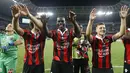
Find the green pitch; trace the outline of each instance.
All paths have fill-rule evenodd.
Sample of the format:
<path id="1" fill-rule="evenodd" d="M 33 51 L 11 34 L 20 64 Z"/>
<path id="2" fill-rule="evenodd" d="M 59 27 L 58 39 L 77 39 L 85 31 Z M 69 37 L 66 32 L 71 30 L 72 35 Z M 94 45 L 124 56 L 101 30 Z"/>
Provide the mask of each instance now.
<path id="1" fill-rule="evenodd" d="M 112 56 L 111 54 L 112 58 L 112 63 L 114 67 L 114 73 L 123 73 L 123 66 L 122 68 L 123 64 L 123 61 L 124 57 L 123 59 L 124 55 L 124 47 L 122 43 L 122 42 L 117 41 L 119 42 L 114 42 L 112 45 L 112 49 L 111 47 L 112 51 L 111 49 L 112 53 L 111 51 Z M 45 73 L 50 73 L 51 61 L 52 61 L 53 49 L 53 45 L 52 40 L 46 40 L 46 43 L 44 53 L 45 68 Z M 15 73 L 21 73 L 22 71 L 23 63 L 24 51 L 24 47 L 22 44 L 20 47 L 19 45 L 18 55 L 17 70 L 17 72 Z M 89 52 L 90 62 L 90 67 L 91 65 L 91 52 Z"/>

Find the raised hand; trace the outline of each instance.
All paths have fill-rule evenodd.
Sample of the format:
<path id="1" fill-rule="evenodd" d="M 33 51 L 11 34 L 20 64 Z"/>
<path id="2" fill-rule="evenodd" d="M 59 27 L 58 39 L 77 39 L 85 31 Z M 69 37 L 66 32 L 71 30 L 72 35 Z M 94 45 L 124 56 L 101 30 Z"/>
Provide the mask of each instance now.
<path id="1" fill-rule="evenodd" d="M 76 21 L 76 15 L 73 11 L 69 11 L 69 14 L 68 19 L 72 22 Z"/>
<path id="2" fill-rule="evenodd" d="M 16 18 L 20 16 L 20 11 L 17 5 L 15 5 L 11 7 L 12 16 Z"/>
<path id="3" fill-rule="evenodd" d="M 26 5 L 18 5 L 18 7 L 20 10 L 20 14 L 24 16 L 26 16 L 30 14 L 30 13 Z"/>
<path id="4" fill-rule="evenodd" d="M 120 14 L 121 19 L 122 18 L 126 18 L 127 15 L 129 10 L 128 6 L 125 5 L 121 7 Z"/>
<path id="5" fill-rule="evenodd" d="M 93 9 L 92 10 L 89 17 L 90 20 L 94 20 L 96 17 L 96 9 L 95 8 Z"/>
<path id="6" fill-rule="evenodd" d="M 7 44 L 10 46 L 14 46 L 15 45 L 13 41 L 11 41 Z"/>
<path id="7" fill-rule="evenodd" d="M 42 23 L 47 23 L 49 19 L 50 18 L 46 15 L 42 15 L 41 18 Z"/>

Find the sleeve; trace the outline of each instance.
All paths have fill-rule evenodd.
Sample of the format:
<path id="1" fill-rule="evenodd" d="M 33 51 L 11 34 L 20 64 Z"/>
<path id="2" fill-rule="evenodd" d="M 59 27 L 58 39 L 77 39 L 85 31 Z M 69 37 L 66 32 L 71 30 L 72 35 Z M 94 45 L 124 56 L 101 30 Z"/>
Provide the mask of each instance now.
<path id="1" fill-rule="evenodd" d="M 96 39 L 96 37 L 94 36 L 92 36 L 93 40 L 92 41 L 88 40 L 91 45 L 93 44 Z"/>
<path id="2" fill-rule="evenodd" d="M 110 43 L 115 42 L 117 40 L 113 39 L 113 35 L 110 35 L 106 37 L 108 38 Z"/>

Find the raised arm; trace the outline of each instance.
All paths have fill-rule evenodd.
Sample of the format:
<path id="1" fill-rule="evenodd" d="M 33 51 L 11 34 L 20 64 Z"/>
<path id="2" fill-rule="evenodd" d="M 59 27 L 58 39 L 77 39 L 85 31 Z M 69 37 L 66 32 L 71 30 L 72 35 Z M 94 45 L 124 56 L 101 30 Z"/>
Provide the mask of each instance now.
<path id="1" fill-rule="evenodd" d="M 43 28 L 46 34 L 50 39 L 51 37 L 51 32 L 49 32 L 49 30 L 47 26 L 47 23 L 49 19 L 50 18 L 45 15 L 42 15 L 41 17 L 41 21 L 44 25 L 43 24 Z"/>
<path id="2" fill-rule="evenodd" d="M 93 40 L 92 36 L 91 32 L 92 34 L 92 27 L 94 20 L 96 17 L 96 9 L 95 8 L 91 11 L 88 24 L 86 30 L 86 36 L 87 36 L 89 41 L 92 41 Z"/>
<path id="3" fill-rule="evenodd" d="M 16 32 L 20 35 L 23 35 L 24 34 L 24 30 L 19 26 L 19 23 L 20 11 L 17 5 L 15 5 L 11 7 L 12 11 L 11 9 L 12 13 L 12 17 L 13 15 L 12 21 L 13 27 Z"/>
<path id="4" fill-rule="evenodd" d="M 129 9 L 126 5 L 124 6 L 122 6 L 120 11 L 120 15 L 121 21 L 120 31 L 118 32 L 114 35 L 113 36 L 113 40 L 119 39 L 121 37 L 125 34 L 126 22 L 126 17 L 128 13 Z"/>
<path id="5" fill-rule="evenodd" d="M 69 11 L 69 17 L 68 17 L 71 22 L 73 23 L 74 27 L 74 31 L 76 36 L 79 37 L 81 36 L 80 28 L 79 25 L 76 20 L 76 15 L 73 11 Z"/>
<path id="6" fill-rule="evenodd" d="M 21 15 L 29 17 L 32 22 L 41 30 L 43 30 L 43 25 L 41 21 L 41 20 L 38 19 L 30 13 L 26 5 L 19 5 Z"/>

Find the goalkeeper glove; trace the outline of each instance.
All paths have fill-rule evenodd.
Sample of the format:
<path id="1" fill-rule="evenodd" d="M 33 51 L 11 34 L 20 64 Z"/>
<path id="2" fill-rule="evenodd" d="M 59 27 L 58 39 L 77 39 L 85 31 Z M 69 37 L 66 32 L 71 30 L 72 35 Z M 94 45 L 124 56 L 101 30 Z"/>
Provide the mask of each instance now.
<path id="1" fill-rule="evenodd" d="M 14 46 L 15 45 L 13 41 L 11 41 L 7 44 L 9 44 L 9 46 Z"/>

